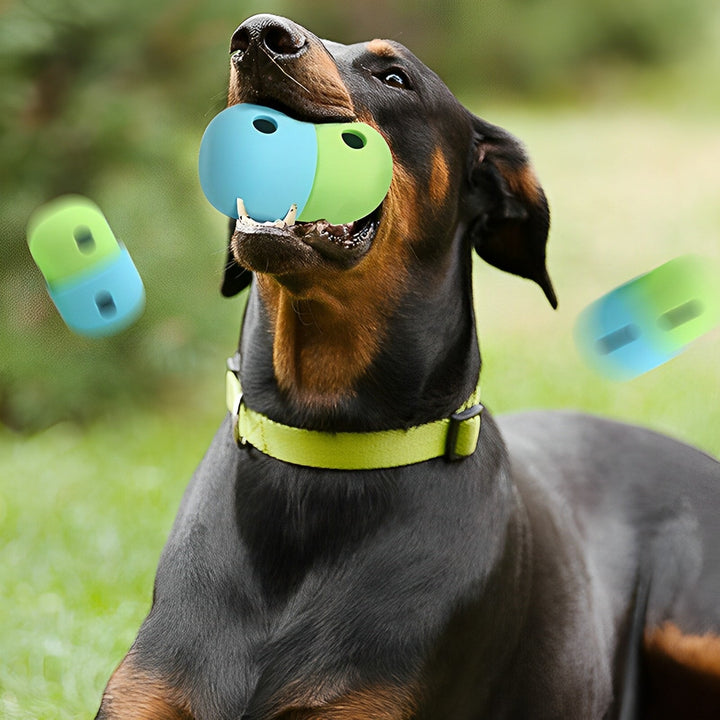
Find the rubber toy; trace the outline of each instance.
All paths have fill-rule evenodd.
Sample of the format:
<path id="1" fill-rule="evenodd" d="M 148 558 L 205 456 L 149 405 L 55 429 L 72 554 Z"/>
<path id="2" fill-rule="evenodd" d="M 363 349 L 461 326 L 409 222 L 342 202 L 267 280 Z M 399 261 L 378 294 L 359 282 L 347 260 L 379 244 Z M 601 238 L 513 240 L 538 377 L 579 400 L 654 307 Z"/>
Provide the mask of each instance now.
<path id="1" fill-rule="evenodd" d="M 581 354 L 594 369 L 614 380 L 630 380 L 676 357 L 690 343 L 720 323 L 720 286 L 717 267 L 705 260 L 695 256 L 683 256 L 670 261 L 659 267 L 620 286 L 587 307 L 579 316 L 575 331 L 577 345 Z"/>
<path id="2" fill-rule="evenodd" d="M 31 217 L 28 227 L 28 242 L 31 254 L 46 280 L 49 294 L 63 319 L 70 329 L 82 335 L 98 337 L 116 333 L 130 325 L 143 313 L 145 298 L 143 283 L 126 248 L 117 241 L 104 215 L 96 204 L 82 196 L 63 196 L 41 207 Z"/>
<path id="3" fill-rule="evenodd" d="M 226 216 L 238 218 L 237 199 L 242 199 L 249 217 L 258 222 L 271 222 L 285 218 L 292 205 L 297 205 L 297 219 L 303 222 L 323 219 L 333 224 L 344 224 L 360 219 L 375 210 L 386 196 L 392 179 L 392 157 L 389 147 L 378 131 L 362 122 L 316 124 L 299 121 L 273 109 L 251 104 L 238 104 L 225 109 L 210 122 L 202 138 L 199 156 L 199 174 L 202 189 L 212 205 Z"/>

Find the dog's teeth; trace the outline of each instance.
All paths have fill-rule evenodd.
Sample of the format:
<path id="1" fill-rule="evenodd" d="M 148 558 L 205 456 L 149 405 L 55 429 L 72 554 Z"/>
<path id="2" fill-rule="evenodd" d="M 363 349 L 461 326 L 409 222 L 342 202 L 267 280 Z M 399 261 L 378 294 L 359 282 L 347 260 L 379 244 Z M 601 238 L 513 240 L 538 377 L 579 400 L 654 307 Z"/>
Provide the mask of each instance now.
<path id="1" fill-rule="evenodd" d="M 297 204 L 293 203 L 290 207 L 285 217 L 281 222 L 283 222 L 285 226 L 292 226 L 295 224 L 297 213 Z"/>
<path id="2" fill-rule="evenodd" d="M 237 203 L 238 219 L 246 220 L 250 218 L 249 217 L 242 198 L 237 198 Z"/>
<path id="3" fill-rule="evenodd" d="M 269 221 L 259 222 L 250 217 L 245 206 L 242 198 L 237 198 L 237 206 L 238 218 L 236 221 L 236 231 L 240 231 L 243 227 L 276 227 L 282 229 L 294 225 L 297 213 L 297 204 L 292 204 L 284 219 L 280 219 L 273 221 Z"/>

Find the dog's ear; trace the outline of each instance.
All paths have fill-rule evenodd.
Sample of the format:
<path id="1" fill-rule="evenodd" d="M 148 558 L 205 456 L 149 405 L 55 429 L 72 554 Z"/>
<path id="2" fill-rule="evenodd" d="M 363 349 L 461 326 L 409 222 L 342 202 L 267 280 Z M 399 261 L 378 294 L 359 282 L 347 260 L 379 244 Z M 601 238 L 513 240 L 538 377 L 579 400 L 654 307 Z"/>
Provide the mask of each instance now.
<path id="1" fill-rule="evenodd" d="M 221 286 L 221 292 L 224 297 L 233 297 L 250 285 L 252 280 L 252 272 L 240 266 L 235 259 L 231 247 L 231 241 L 235 230 L 236 220 L 230 217 L 229 226 L 229 234 L 227 246 L 227 254 L 222 285 Z"/>
<path id="2" fill-rule="evenodd" d="M 550 220 L 546 197 L 532 169 L 522 144 L 508 132 L 473 116 L 474 138 L 471 152 L 470 183 L 468 206 L 470 216 L 468 232 L 476 251 L 484 260 L 501 269 L 535 281 L 543 290 L 552 307 L 557 308 L 557 299 L 546 269 L 546 246 Z"/>

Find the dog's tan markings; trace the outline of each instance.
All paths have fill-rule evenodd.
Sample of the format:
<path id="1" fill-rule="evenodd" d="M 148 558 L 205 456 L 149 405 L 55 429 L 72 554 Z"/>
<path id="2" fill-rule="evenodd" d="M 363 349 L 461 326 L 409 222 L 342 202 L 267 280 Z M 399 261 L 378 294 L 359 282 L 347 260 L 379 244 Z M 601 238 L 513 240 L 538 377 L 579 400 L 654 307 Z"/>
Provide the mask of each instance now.
<path id="1" fill-rule="evenodd" d="M 354 114 L 354 104 L 333 59 L 321 45 L 313 45 L 306 58 L 302 60 L 302 73 L 298 73 L 298 79 L 307 90 L 313 102 L 328 106 L 345 110 L 350 113 Z"/>
<path id="2" fill-rule="evenodd" d="M 531 165 L 525 164 L 518 168 L 512 167 L 502 162 L 498 161 L 497 166 L 508 185 L 512 193 L 523 198 L 528 202 L 532 204 L 538 204 L 541 200 L 541 187 L 536 175 Z"/>
<path id="3" fill-rule="evenodd" d="M 97 720 L 195 720 L 187 700 L 182 693 L 161 680 L 133 667 L 132 657 L 130 654 L 121 664 L 111 678 L 105 690 Z"/>
<path id="4" fill-rule="evenodd" d="M 324 108 L 333 114 L 344 115 L 349 118 L 355 115 L 354 103 L 341 77 L 338 69 L 332 58 L 320 43 L 314 43 L 303 56 L 295 60 L 284 60 L 278 70 L 278 76 L 282 82 L 285 93 L 295 95 L 300 101 L 304 101 L 313 106 Z M 256 90 L 243 83 L 235 65 L 230 62 L 230 79 L 228 93 L 228 107 L 243 102 L 257 102 Z"/>
<path id="5" fill-rule="evenodd" d="M 541 186 L 531 165 L 525 165 L 518 171 L 509 175 L 509 183 L 511 190 L 526 197 L 529 201 L 535 204 L 540 203 L 541 193 Z"/>
<path id="6" fill-rule="evenodd" d="M 368 253 L 354 268 L 347 270 L 315 270 L 300 289 L 290 290 L 272 277 L 258 273 L 258 288 L 269 312 L 274 337 L 273 356 L 275 374 L 279 385 L 297 404 L 315 408 L 331 409 L 354 395 L 356 385 L 369 369 L 385 337 L 388 321 L 405 289 L 408 259 L 412 251 L 410 241 L 417 218 L 418 188 L 408 172 L 396 161 L 392 185 L 383 205 L 381 226 Z"/>
<path id="7" fill-rule="evenodd" d="M 338 698 L 325 703 L 313 702 L 308 703 L 301 701 L 273 716 L 273 720 L 409 720 L 417 710 L 417 696 L 413 688 L 396 685 L 387 686 L 375 686 L 360 690 L 347 692 Z"/>
<path id="8" fill-rule="evenodd" d="M 259 289 L 269 309 L 274 328 L 273 358 L 275 373 L 280 387 L 298 403 L 315 407 L 331 408 L 352 396 L 354 384 L 364 373 L 377 351 L 383 312 L 378 303 L 364 298 L 361 277 L 349 278 L 331 294 L 314 287 L 306 298 L 299 298 L 267 276 L 258 276 Z"/>
<path id="9" fill-rule="evenodd" d="M 647 652 L 652 655 L 664 656 L 685 667 L 692 668 L 700 673 L 715 677 L 720 684 L 720 636 L 712 634 L 698 635 L 686 635 L 675 625 L 668 622 L 646 634 L 645 645 Z"/>
<path id="10" fill-rule="evenodd" d="M 441 149 L 438 147 L 433 151 L 431 170 L 429 193 L 432 202 L 436 205 L 440 205 L 445 201 L 449 189 L 450 179 L 450 173 L 447 161 Z"/>
<path id="11" fill-rule="evenodd" d="M 720 717 L 720 636 L 713 634 L 695 635 L 683 633 L 675 624 L 668 622 L 645 633 L 644 646 L 645 650 L 649 691 L 648 696 L 648 716 L 658 720 L 686 717 L 696 720 L 715 719 Z"/>
<path id="12" fill-rule="evenodd" d="M 372 53 L 381 57 L 390 58 L 395 58 L 397 54 L 396 50 L 387 41 L 379 39 L 373 39 L 367 43 L 366 48 Z"/>

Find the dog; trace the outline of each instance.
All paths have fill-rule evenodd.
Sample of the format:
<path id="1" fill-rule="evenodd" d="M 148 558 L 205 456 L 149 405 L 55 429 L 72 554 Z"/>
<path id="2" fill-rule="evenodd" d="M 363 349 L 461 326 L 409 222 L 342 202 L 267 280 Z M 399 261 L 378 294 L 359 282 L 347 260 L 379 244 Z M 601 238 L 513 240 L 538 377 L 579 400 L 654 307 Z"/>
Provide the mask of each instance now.
<path id="1" fill-rule="evenodd" d="M 395 170 L 388 196 L 371 215 L 342 227 L 324 222 L 263 226 L 246 217 L 232 222 L 223 292 L 228 297 L 251 285 L 239 349 L 228 377 L 237 382 L 228 414 L 189 484 L 157 570 L 152 607 L 129 652 L 108 682 L 97 717 L 101 720 L 490 720 L 615 720 L 720 717 L 720 463 L 700 451 L 647 430 L 569 412 L 535 412 L 493 419 L 477 396 L 480 359 L 473 316 L 471 254 L 537 284 L 554 307 L 557 299 L 545 266 L 549 216 L 547 200 L 522 146 L 511 134 L 469 113 L 432 71 L 396 42 L 376 40 L 347 46 L 323 40 L 285 18 L 260 14 L 245 21 L 232 36 L 228 102 L 264 105 L 311 123 L 363 120 L 381 132 L 392 152 Z M 316 462 L 301 453 L 342 441 L 342 450 Z"/>

